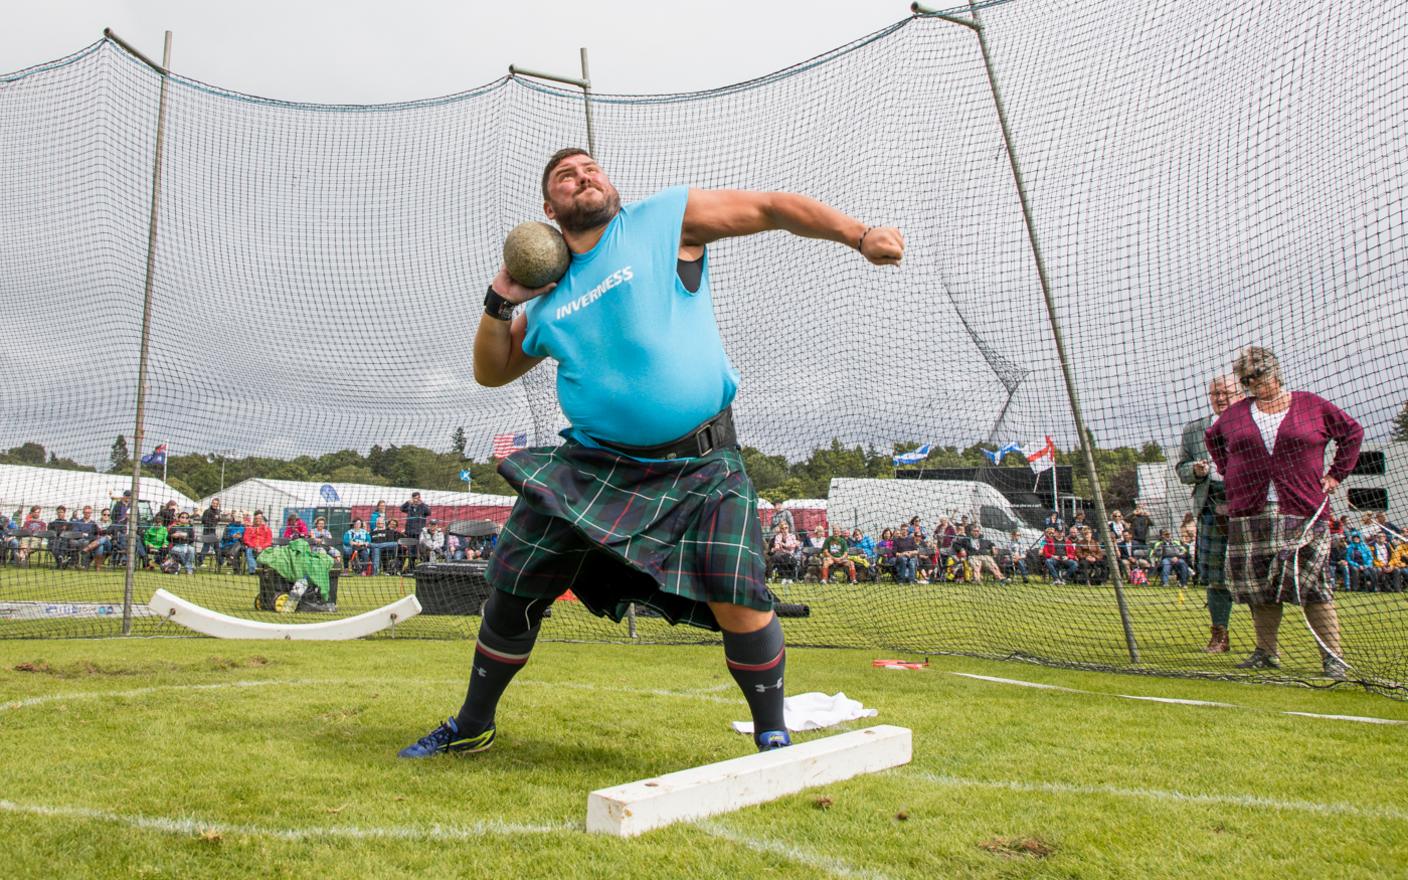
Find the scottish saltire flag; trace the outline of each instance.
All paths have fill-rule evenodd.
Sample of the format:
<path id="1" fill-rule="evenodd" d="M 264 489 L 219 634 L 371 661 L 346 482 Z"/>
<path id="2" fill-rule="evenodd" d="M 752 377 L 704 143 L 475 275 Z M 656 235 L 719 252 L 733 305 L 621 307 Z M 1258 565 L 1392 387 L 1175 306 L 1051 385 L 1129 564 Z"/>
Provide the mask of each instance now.
<path id="1" fill-rule="evenodd" d="M 141 463 L 144 465 L 159 466 L 164 466 L 167 458 L 167 444 L 164 443 L 157 446 L 152 452 L 141 457 Z"/>
<path id="2" fill-rule="evenodd" d="M 1039 448 L 1032 446 L 1026 447 L 1021 450 L 1033 472 L 1039 474 L 1052 467 L 1055 463 L 1056 448 L 1051 437 L 1045 436 L 1045 445 Z"/>
<path id="3" fill-rule="evenodd" d="M 527 448 L 527 435 L 525 431 L 520 433 L 506 433 L 493 435 L 491 458 L 504 458 L 513 453 Z"/>
<path id="4" fill-rule="evenodd" d="M 1014 441 L 1008 443 L 996 450 L 992 450 L 982 449 L 983 454 L 995 465 L 1000 465 L 1003 458 L 1009 454 L 1022 452 L 1022 445 Z"/>
<path id="5" fill-rule="evenodd" d="M 913 451 L 894 456 L 893 461 L 894 465 L 911 464 L 922 461 L 927 458 L 931 448 L 931 444 L 926 444 Z"/>

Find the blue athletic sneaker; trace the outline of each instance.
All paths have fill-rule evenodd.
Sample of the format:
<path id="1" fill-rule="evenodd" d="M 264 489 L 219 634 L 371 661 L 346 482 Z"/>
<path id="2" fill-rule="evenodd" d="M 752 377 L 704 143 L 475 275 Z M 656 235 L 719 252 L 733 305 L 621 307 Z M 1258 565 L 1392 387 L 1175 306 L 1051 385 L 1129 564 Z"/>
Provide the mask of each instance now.
<path id="1" fill-rule="evenodd" d="M 755 741 L 760 752 L 791 746 L 790 736 L 786 730 L 764 731 L 756 737 Z"/>
<path id="2" fill-rule="evenodd" d="M 461 735 L 455 719 L 452 717 L 413 744 L 399 751 L 398 756 L 404 758 L 423 758 L 432 757 L 438 754 L 462 752 L 473 753 L 486 751 L 494 741 L 496 728 L 493 724 L 478 734 L 466 737 Z"/>

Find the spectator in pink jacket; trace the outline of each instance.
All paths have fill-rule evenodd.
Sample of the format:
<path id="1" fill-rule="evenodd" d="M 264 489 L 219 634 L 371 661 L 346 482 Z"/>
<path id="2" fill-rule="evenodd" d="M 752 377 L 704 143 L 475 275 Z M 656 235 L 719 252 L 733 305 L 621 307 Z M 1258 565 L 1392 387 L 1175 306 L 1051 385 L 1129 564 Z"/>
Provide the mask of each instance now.
<path id="1" fill-rule="evenodd" d="M 770 578 L 780 567 L 783 571 L 791 573 L 796 571 L 795 558 L 800 548 L 800 541 L 792 532 L 786 521 L 780 521 L 775 532 L 770 538 L 766 562 L 766 575 Z"/>
<path id="2" fill-rule="evenodd" d="M 1343 410 L 1312 393 L 1286 390 L 1277 357 L 1264 347 L 1249 347 L 1237 357 L 1232 370 L 1250 396 L 1229 406 L 1205 432 L 1208 450 L 1224 481 L 1229 521 L 1226 579 L 1235 600 L 1250 607 L 1256 638 L 1256 649 L 1238 668 L 1279 668 L 1277 637 L 1285 601 L 1300 605 L 1319 645 L 1325 676 L 1344 681 L 1347 668 L 1341 653 L 1339 625 L 1333 598 L 1333 578 L 1327 574 L 1331 512 L 1328 496 L 1355 467 L 1363 434 L 1361 426 Z M 1327 471 L 1324 466 L 1326 449 L 1333 440 L 1336 453 Z"/>

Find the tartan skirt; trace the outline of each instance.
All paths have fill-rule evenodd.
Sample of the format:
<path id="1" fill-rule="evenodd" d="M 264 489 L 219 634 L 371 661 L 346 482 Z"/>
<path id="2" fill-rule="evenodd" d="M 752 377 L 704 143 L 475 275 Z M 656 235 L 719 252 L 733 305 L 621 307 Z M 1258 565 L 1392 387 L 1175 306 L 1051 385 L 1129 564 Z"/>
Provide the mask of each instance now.
<path id="1" fill-rule="evenodd" d="M 719 627 L 707 601 L 728 602 L 768 612 L 774 600 L 765 583 L 764 543 L 757 511 L 757 497 L 737 449 L 721 449 L 700 457 L 647 462 L 569 441 L 560 446 L 531 448 L 509 455 L 497 468 L 519 495 L 490 560 L 486 576 L 493 587 L 526 598 L 555 598 L 570 589 L 591 612 L 620 622 L 633 602 L 654 608 L 672 624 L 681 622 L 717 631 Z"/>
<path id="2" fill-rule="evenodd" d="M 1307 528 L 1308 518 L 1279 514 L 1276 504 L 1268 504 L 1262 512 L 1251 516 L 1229 518 L 1225 570 L 1227 586 L 1238 603 L 1253 605 L 1290 603 L 1300 605 L 1332 602 L 1334 580 L 1328 570 L 1330 543 L 1327 523 L 1321 521 Z"/>
<path id="3" fill-rule="evenodd" d="M 1195 562 L 1200 582 L 1206 587 L 1220 589 L 1224 587 L 1225 579 L 1225 561 L 1227 549 L 1227 517 L 1216 514 L 1210 509 L 1205 509 L 1199 518 L 1196 543 Z"/>

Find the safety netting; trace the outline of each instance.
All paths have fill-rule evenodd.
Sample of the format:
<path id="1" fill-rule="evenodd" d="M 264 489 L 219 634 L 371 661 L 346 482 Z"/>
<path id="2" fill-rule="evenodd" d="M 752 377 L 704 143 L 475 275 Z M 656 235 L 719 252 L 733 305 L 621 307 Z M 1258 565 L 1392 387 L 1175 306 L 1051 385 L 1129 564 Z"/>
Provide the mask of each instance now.
<path id="1" fill-rule="evenodd" d="M 773 233 L 712 244 L 708 268 L 724 343 L 742 378 L 734 412 L 760 502 L 760 544 L 793 644 L 860 646 L 891 652 L 953 652 L 1155 673 L 1355 681 L 1402 697 L 1408 676 L 1408 552 L 1399 525 L 1408 524 L 1408 325 L 1404 325 L 1408 13 L 1401 3 L 1014 2 L 984 3 L 981 15 L 1113 534 L 1100 522 L 977 33 L 942 16 L 918 15 L 757 80 L 689 94 L 591 96 L 597 157 L 627 202 L 672 185 L 805 192 L 871 224 L 900 226 L 909 246 L 902 267 L 875 268 L 842 246 Z M 473 637 L 482 560 L 513 501 L 493 464 L 512 448 L 560 442 L 552 362 L 505 388 L 477 387 L 469 358 L 484 291 L 510 227 L 541 216 L 540 171 L 553 150 L 587 140 L 581 92 L 514 75 L 450 96 L 392 105 L 313 105 L 254 97 L 156 70 L 106 38 L 64 59 L 0 77 L 0 373 L 0 508 L 6 518 L 0 584 L 0 638 L 187 633 L 147 605 L 159 588 L 208 610 L 259 623 L 337 620 L 440 590 L 430 609 L 379 635 Z M 339 583 L 336 601 L 290 613 L 286 580 L 243 573 L 257 510 L 278 545 L 287 526 L 325 532 Z M 568 597 L 556 605 L 545 638 L 697 642 L 707 631 L 668 627 L 644 605 L 627 625 L 595 619 Z M 1270 583 L 1256 627 L 1243 602 L 1228 611 L 1227 651 L 1210 653 L 1225 597 L 1208 594 L 1229 531 L 1242 582 Z M 1252 517 L 1245 503 L 1275 475 L 1285 510 L 1311 498 L 1326 469 L 1343 477 L 1320 524 Z M 838 528 L 852 541 L 823 574 L 819 546 L 773 556 L 773 529 L 784 519 L 811 544 Z M 1229 404 L 1219 468 L 1202 443 L 1214 403 Z M 147 285 L 151 299 L 141 448 L 134 438 Z M 162 79 L 166 101 L 151 273 L 147 268 Z M 379 551 L 370 559 L 345 537 L 359 519 Z M 138 518 L 138 549 L 109 524 L 114 513 Z M 136 553 L 132 606 L 124 608 L 126 550 Z M 123 500 L 138 456 L 148 456 L 136 499 Z M 1333 438 L 1323 462 L 1312 461 L 1316 431 Z M 965 544 L 953 533 L 966 518 L 980 532 Z M 1121 557 L 1123 612 L 1109 557 Z M 420 546 L 433 518 L 441 545 Z M 1220 403 L 1209 383 L 1231 373 Z M 1270 353 L 1235 363 L 1250 345 Z"/>

